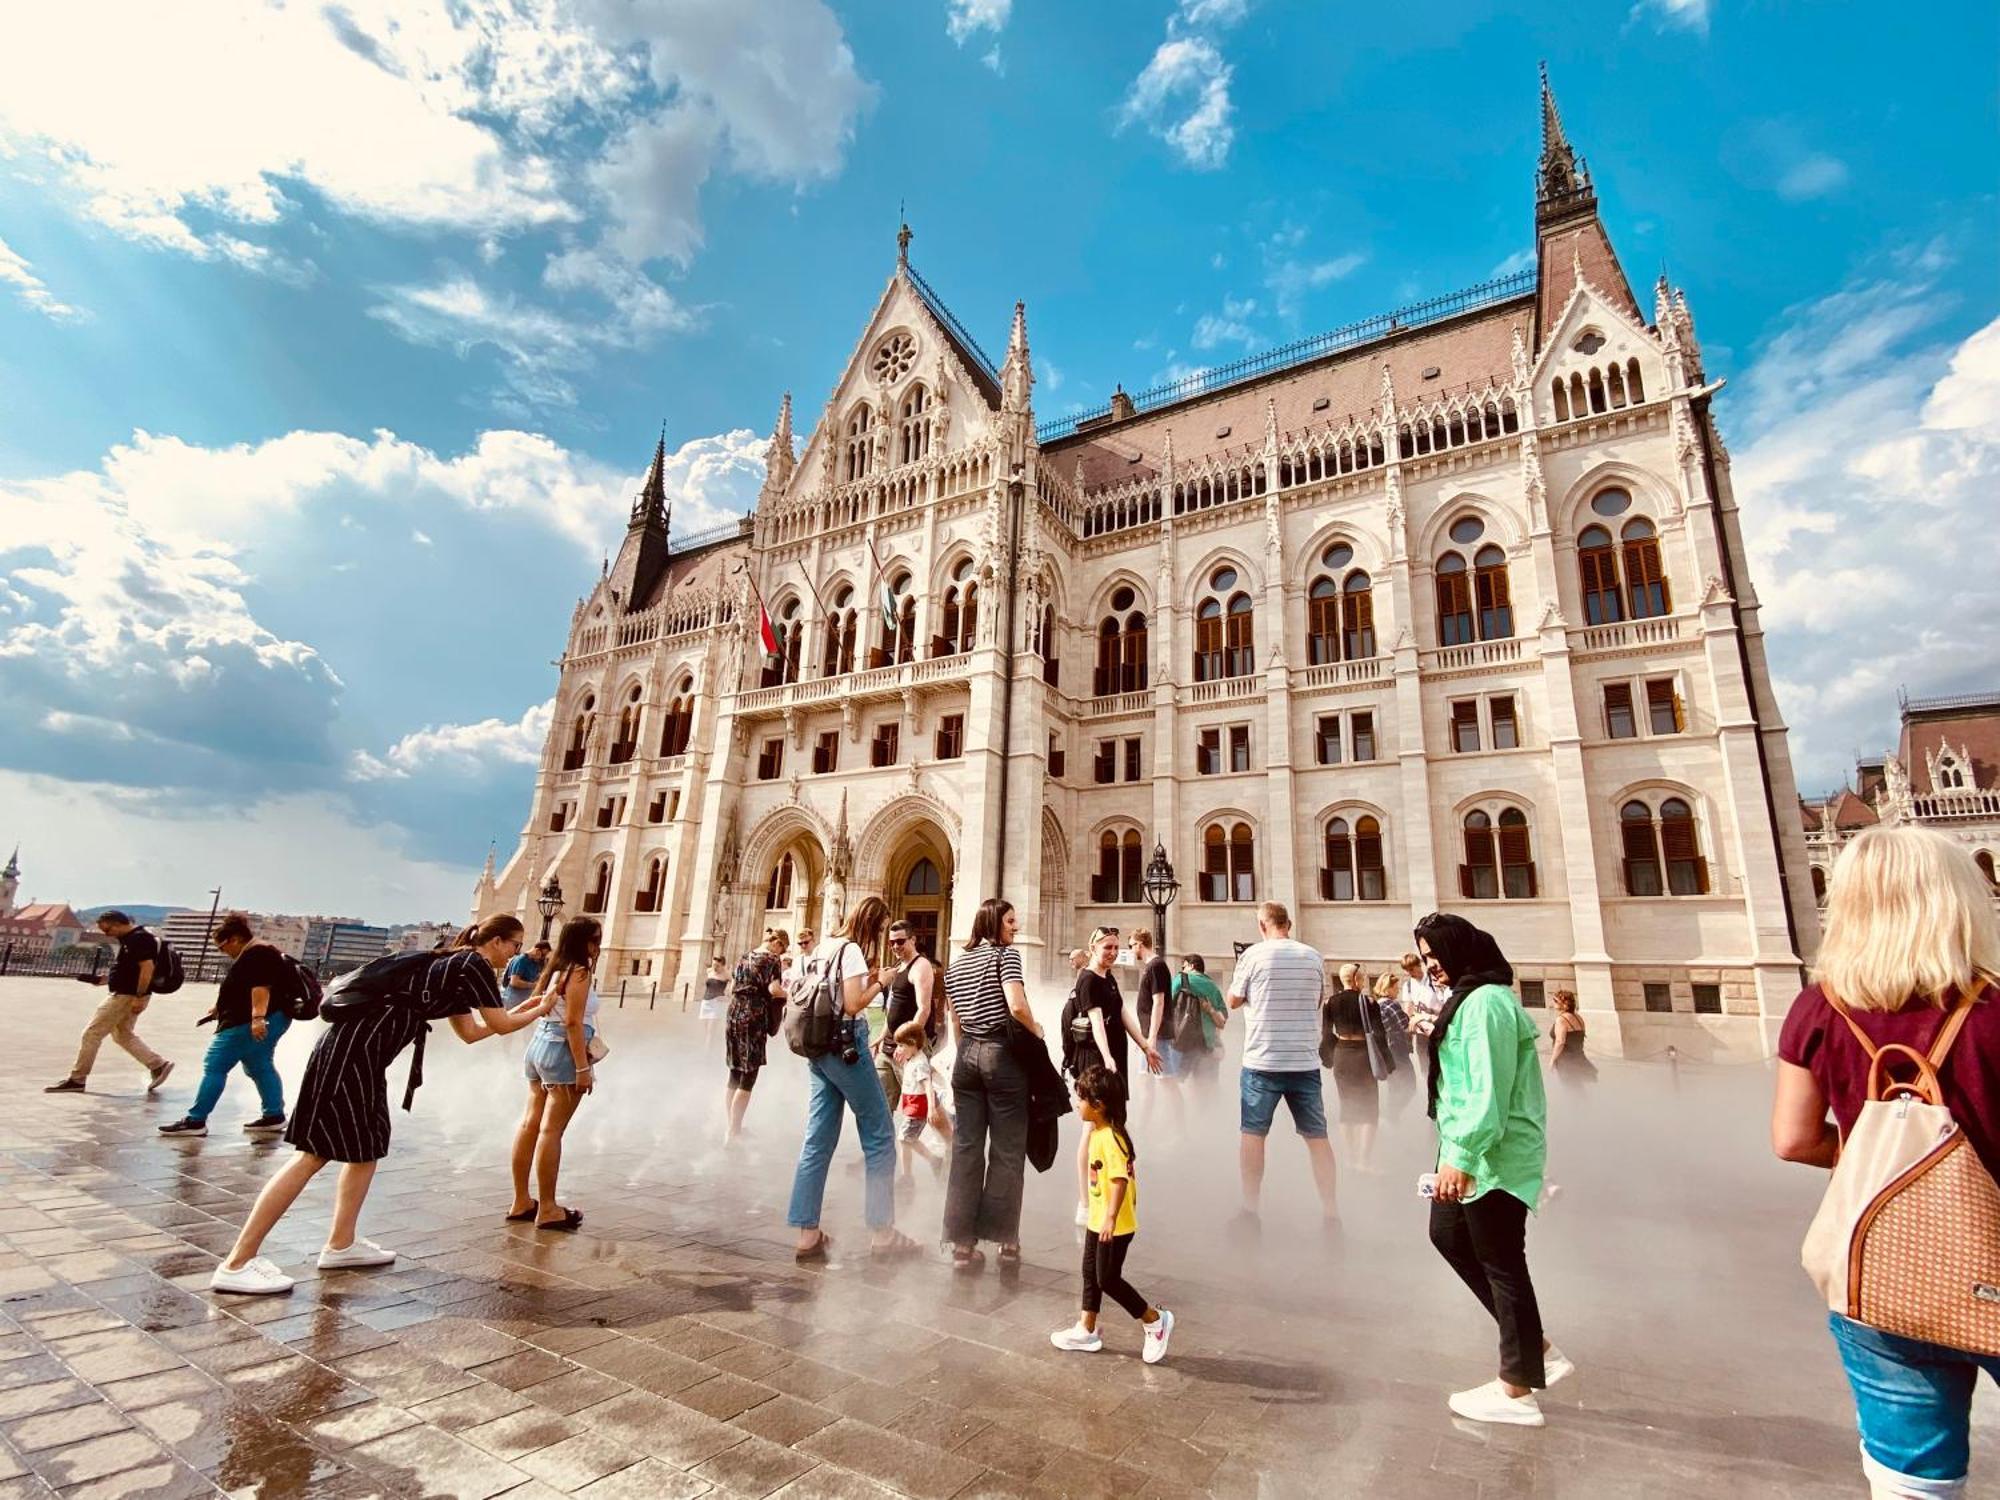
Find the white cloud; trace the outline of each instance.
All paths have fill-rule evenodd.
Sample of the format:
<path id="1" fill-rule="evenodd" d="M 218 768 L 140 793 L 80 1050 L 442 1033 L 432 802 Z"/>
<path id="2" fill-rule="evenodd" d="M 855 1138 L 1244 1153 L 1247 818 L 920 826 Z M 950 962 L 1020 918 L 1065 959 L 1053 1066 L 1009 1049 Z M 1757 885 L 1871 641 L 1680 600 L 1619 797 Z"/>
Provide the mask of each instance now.
<path id="1" fill-rule="evenodd" d="M 962 46 L 982 30 L 998 36 L 1008 24 L 1013 0 L 948 0 L 947 33 L 955 44 Z"/>
<path id="2" fill-rule="evenodd" d="M 1651 13 L 1660 29 L 1676 28 L 1690 30 L 1706 36 L 1709 25 L 1710 0 L 1639 0 L 1630 13 L 1634 20 Z"/>
<path id="3" fill-rule="evenodd" d="M 366 751 L 355 752 L 348 776 L 357 781 L 400 780 L 436 768 L 460 775 L 475 773 L 495 764 L 529 766 L 538 763 L 546 740 L 553 709 L 553 699 L 527 709 L 518 720 L 487 719 L 467 724 L 427 726 L 401 737 L 379 758 Z"/>
<path id="4" fill-rule="evenodd" d="M 1234 136 L 1230 87 L 1233 71 L 1213 42 L 1199 35 L 1182 35 L 1164 40 L 1130 87 L 1118 113 L 1119 128 L 1138 123 L 1172 147 L 1187 165 L 1202 170 L 1219 169 L 1226 161 Z"/>
<path id="5" fill-rule="evenodd" d="M 1787 167 L 1778 178 L 1777 189 L 1780 196 L 1788 201 L 1802 201 L 1830 195 L 1846 185 L 1849 174 L 1846 165 L 1838 159 L 1822 153 L 1810 153 Z"/>
<path id="6" fill-rule="evenodd" d="M 1535 268 L 1537 261 L 1536 251 L 1532 248 L 1523 248 L 1510 254 L 1488 272 L 1487 280 L 1495 280 L 1513 276 Z"/>
<path id="7" fill-rule="evenodd" d="M 1893 734 L 1896 687 L 1918 694 L 1990 687 L 1991 664 L 2000 647 L 2000 586 L 1985 569 L 1940 566 L 1940 558 L 1991 530 L 1992 495 L 2000 484 L 2000 319 L 1940 348 L 1934 331 L 1951 302 L 1922 278 L 1859 284 L 1795 311 L 1746 372 L 1725 416 L 1743 422 L 1746 436 L 1732 467 L 1773 663 L 1804 786 L 1830 786 L 1850 770 L 1854 751 L 1882 747 Z"/>
<path id="8" fill-rule="evenodd" d="M 1352 251 L 1329 257 L 1317 257 L 1308 252 L 1308 232 L 1303 226 L 1289 225 L 1274 233 L 1260 248 L 1264 280 L 1278 315 L 1290 322 L 1302 313 L 1307 295 L 1346 278 L 1367 262 L 1365 253 Z"/>
<path id="9" fill-rule="evenodd" d="M 1178 19 L 1189 27 L 1207 25 L 1226 27 L 1240 21 L 1249 11 L 1249 0 L 1181 0 Z"/>
<path id="10" fill-rule="evenodd" d="M 29 262 L 0 238 L 0 286 L 11 286 L 18 297 L 28 306 L 57 321 L 81 317 L 81 310 L 58 299 L 33 271 Z"/>
<path id="11" fill-rule="evenodd" d="M 1234 299 L 1226 296 L 1220 313 L 1202 314 L 1197 320 L 1189 342 L 1195 349 L 1209 351 L 1224 343 L 1237 343 L 1250 350 L 1263 342 L 1262 336 L 1245 321 L 1258 311 L 1255 299 Z"/>

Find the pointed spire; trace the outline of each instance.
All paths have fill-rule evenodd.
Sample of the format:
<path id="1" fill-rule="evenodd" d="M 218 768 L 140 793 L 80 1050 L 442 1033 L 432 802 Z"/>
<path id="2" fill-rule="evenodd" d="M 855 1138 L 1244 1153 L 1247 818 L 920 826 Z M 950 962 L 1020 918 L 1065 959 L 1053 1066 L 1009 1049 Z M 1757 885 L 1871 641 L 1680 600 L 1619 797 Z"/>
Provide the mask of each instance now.
<path id="1" fill-rule="evenodd" d="M 1003 410 L 1024 411 L 1028 410 L 1032 383 L 1031 359 L 1026 331 L 1024 302 L 1016 301 L 1007 350 L 1001 372 Z"/>
<path id="2" fill-rule="evenodd" d="M 1568 142 L 1544 61 L 1540 69 L 1542 148 L 1537 177 L 1537 218 L 1557 215 L 1595 204 L 1586 164 Z"/>
<path id="3" fill-rule="evenodd" d="M 795 469 L 795 459 L 791 393 L 787 391 L 783 394 L 775 426 L 767 445 L 765 491 L 770 492 L 782 490 L 789 481 Z"/>
<path id="4" fill-rule="evenodd" d="M 14 848 L 4 869 L 0 869 L 0 877 L 11 878 L 17 878 L 19 874 L 18 853 L 18 842 Z"/>
<path id="5" fill-rule="evenodd" d="M 630 515 L 630 527 L 637 528 L 657 524 L 664 527 L 667 521 L 669 506 L 664 484 L 666 427 L 663 421 L 654 456 L 639 495 L 635 498 Z"/>

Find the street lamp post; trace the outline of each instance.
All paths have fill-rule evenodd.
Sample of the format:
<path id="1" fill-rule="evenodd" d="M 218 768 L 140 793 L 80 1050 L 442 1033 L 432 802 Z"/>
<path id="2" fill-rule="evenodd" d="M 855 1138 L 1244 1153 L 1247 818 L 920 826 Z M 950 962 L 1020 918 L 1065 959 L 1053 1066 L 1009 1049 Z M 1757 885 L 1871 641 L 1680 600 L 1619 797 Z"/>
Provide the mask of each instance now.
<path id="1" fill-rule="evenodd" d="M 1180 886 L 1173 868 L 1165 853 L 1163 842 L 1156 840 L 1156 846 L 1143 878 L 1144 893 L 1154 912 L 1156 929 L 1157 951 L 1164 956 L 1168 948 L 1166 925 L 1167 908 L 1176 900 Z"/>
<path id="2" fill-rule="evenodd" d="M 542 890 L 536 902 L 536 906 L 542 918 L 542 925 L 540 941 L 545 944 L 549 941 L 551 923 L 564 907 L 563 895 L 558 877 L 552 873 Z"/>
<path id="3" fill-rule="evenodd" d="M 205 964 L 218 914 L 221 887 L 211 889 L 213 898 L 210 916 L 204 931 L 202 944 L 197 960 L 195 979 L 199 983 L 205 976 Z"/>

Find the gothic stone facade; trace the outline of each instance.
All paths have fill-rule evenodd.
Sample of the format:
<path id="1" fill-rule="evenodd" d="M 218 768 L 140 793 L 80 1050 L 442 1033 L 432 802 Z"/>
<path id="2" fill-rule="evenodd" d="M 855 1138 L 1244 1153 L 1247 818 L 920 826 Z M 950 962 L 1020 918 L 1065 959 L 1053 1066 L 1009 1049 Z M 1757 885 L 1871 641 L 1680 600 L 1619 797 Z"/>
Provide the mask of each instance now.
<path id="1" fill-rule="evenodd" d="M 1090 927 L 1149 924 L 1139 874 L 1158 842 L 1182 880 L 1167 945 L 1226 970 L 1232 944 L 1254 938 L 1255 902 L 1277 897 L 1330 959 L 1391 962 L 1424 912 L 1452 908 L 1493 929 L 1534 992 L 1574 987 L 1602 1046 L 1766 1051 L 1817 933 L 1785 730 L 1774 701 L 1730 476 L 1686 299 L 1661 280 L 1647 321 L 1614 254 L 1591 188 L 1545 90 L 1534 273 L 1342 331 L 1287 354 L 1036 428 L 1023 308 L 996 369 L 908 262 L 908 239 L 816 426 L 797 455 L 785 398 L 756 512 L 725 538 L 671 544 L 658 454 L 618 557 L 574 614 L 546 756 L 519 848 L 475 904 L 528 916 L 545 879 L 607 923 L 607 975 L 661 986 L 670 1002 L 771 925 L 828 927 L 862 895 L 877 894 L 942 940 L 964 936 L 979 898 L 1000 892 L 1019 907 L 1030 965 L 1052 975 Z"/>

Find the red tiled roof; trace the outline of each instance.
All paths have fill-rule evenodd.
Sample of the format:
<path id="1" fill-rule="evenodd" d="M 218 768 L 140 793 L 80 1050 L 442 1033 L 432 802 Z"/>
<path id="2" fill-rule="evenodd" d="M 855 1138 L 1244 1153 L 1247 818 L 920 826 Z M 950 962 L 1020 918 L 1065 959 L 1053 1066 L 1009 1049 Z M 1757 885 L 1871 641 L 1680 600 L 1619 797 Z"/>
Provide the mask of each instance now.
<path id="1" fill-rule="evenodd" d="M 89 925 L 66 903 L 34 903 L 19 909 L 12 920 L 29 924 L 40 930 L 59 928 L 83 928 Z"/>
<path id="2" fill-rule="evenodd" d="M 1925 795 L 1937 790 L 1930 784 L 1929 757 L 1943 748 L 1965 751 L 1971 758 L 1974 785 L 1985 790 L 2000 786 L 2000 704 L 1984 707 L 1974 706 L 1958 712 L 1922 713 L 1904 717 L 1898 752 L 1910 777 L 1914 794 Z"/>
<path id="3" fill-rule="evenodd" d="M 1867 827 L 1879 823 L 1876 811 L 1852 792 L 1844 789 L 1828 800 L 1824 813 L 1836 830 Z"/>
<path id="4" fill-rule="evenodd" d="M 675 594 L 701 588 L 723 588 L 730 573 L 748 551 L 748 540 L 733 540 L 694 551 L 673 555 L 651 595 L 637 607 L 649 608 L 667 601 Z"/>

